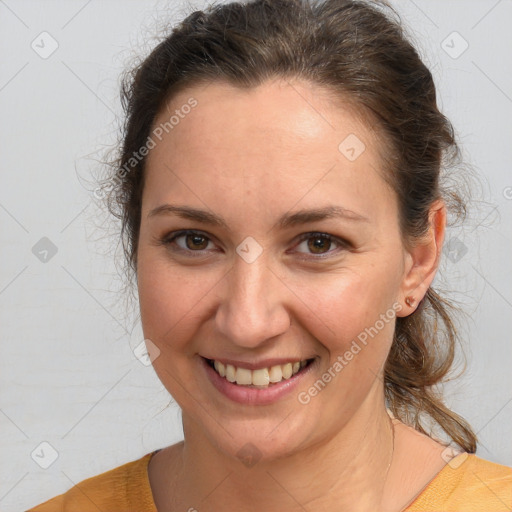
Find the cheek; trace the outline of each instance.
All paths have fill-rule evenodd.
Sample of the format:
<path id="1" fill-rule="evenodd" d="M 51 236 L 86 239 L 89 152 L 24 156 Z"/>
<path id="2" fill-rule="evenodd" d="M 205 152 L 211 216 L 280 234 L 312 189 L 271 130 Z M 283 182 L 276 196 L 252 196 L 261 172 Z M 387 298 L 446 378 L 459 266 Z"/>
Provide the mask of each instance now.
<path id="1" fill-rule="evenodd" d="M 373 387 L 384 365 L 392 343 L 396 313 L 396 305 L 390 284 L 383 279 L 380 283 L 370 279 L 370 274 L 354 275 L 335 281 L 331 279 L 331 285 L 316 289 L 312 288 L 301 297 L 311 310 L 308 316 L 309 321 L 303 324 L 304 328 L 321 343 L 324 352 L 318 379 L 311 387 L 305 387 L 299 391 L 298 399 L 301 404 L 309 404 L 310 410 L 324 416 L 326 429 L 329 425 L 339 427 L 340 423 L 349 418 L 360 405 Z M 336 403 L 336 407 L 325 406 Z"/>
<path id="2" fill-rule="evenodd" d="M 369 265 L 356 270 L 344 270 L 342 274 L 326 275 L 320 278 L 318 274 L 308 277 L 283 279 L 293 292 L 292 297 L 284 298 L 292 316 L 296 316 L 299 323 L 331 351 L 343 351 L 351 341 L 375 325 L 381 314 L 386 314 L 388 319 L 396 284 L 390 278 L 391 272 Z M 195 329 L 209 319 L 214 319 L 217 301 L 216 286 L 222 286 L 222 269 L 197 268 L 185 271 L 159 255 L 151 257 L 140 256 L 138 270 L 138 288 L 142 321 L 145 336 L 157 344 L 172 341 L 174 348 L 181 348 L 189 342 Z M 380 328 L 381 321 L 376 327 L 385 334 L 390 329 Z M 360 338 L 364 340 L 364 333 Z"/>
<path id="3" fill-rule="evenodd" d="M 394 311 L 387 296 L 388 291 L 384 282 L 379 286 L 372 286 L 369 273 L 347 273 L 342 276 L 331 276 L 320 286 L 311 280 L 296 292 L 300 299 L 301 309 L 295 309 L 295 315 L 301 323 L 300 328 L 317 348 L 316 352 L 320 355 L 319 368 L 315 378 L 301 386 L 290 400 L 293 407 L 299 404 L 300 420 L 297 430 L 306 431 L 310 428 L 318 428 L 317 423 L 321 417 L 322 431 L 336 433 L 346 424 L 373 391 L 379 391 L 377 379 L 388 353 L 394 327 Z M 385 321 L 380 319 L 381 312 L 385 317 L 387 311 L 388 315 Z"/>
<path id="4" fill-rule="evenodd" d="M 183 350 L 187 343 L 193 336 L 193 331 L 199 326 L 207 311 L 208 297 L 210 293 L 215 293 L 215 284 L 223 277 L 216 272 L 203 271 L 198 268 L 193 271 L 184 272 L 182 268 L 172 265 L 161 256 L 151 258 L 143 256 L 139 261 L 138 268 L 138 290 L 141 314 L 141 320 L 145 337 L 151 339 L 163 352 Z"/>
<path id="5" fill-rule="evenodd" d="M 391 343 L 394 329 L 396 303 L 393 308 L 395 294 L 397 285 L 392 273 L 369 266 L 357 271 L 347 271 L 342 275 L 328 276 L 320 282 L 316 279 L 301 287 L 297 294 L 303 304 L 303 319 L 307 319 L 303 326 L 329 351 L 331 362 L 348 351 L 359 354 L 355 358 L 362 364 L 380 365 L 385 359 Z"/>
<path id="6" fill-rule="evenodd" d="M 195 367 L 190 364 L 192 358 L 198 351 L 197 340 L 204 340 L 204 336 L 199 336 L 198 331 L 208 314 L 207 309 L 208 293 L 215 293 L 215 277 L 204 272 L 192 275 L 157 259 L 149 262 L 140 261 L 138 282 L 141 318 L 145 338 L 151 340 L 160 350 L 159 356 L 152 361 L 153 368 L 167 390 L 183 410 L 193 407 L 195 402 L 191 397 L 200 393 L 196 383 Z"/>

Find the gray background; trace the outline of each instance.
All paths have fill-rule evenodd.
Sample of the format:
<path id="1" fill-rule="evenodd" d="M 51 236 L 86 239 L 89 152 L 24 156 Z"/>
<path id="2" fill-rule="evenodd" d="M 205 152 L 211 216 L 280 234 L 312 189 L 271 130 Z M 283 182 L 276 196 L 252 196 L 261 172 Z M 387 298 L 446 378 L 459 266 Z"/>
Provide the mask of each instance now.
<path id="1" fill-rule="evenodd" d="M 2 185 L 0 189 L 1 254 L 0 281 L 1 368 L 0 417 L 0 509 L 8 512 L 30 507 L 64 491 L 80 481 L 182 439 L 180 412 L 151 369 L 143 365 L 132 352 L 143 338 L 135 313 L 122 301 L 122 280 L 117 273 L 121 262 L 112 230 L 105 232 L 105 216 L 92 201 L 93 177 L 102 149 L 114 143 L 119 114 L 118 79 L 123 68 L 155 44 L 153 37 L 164 20 L 181 18 L 191 9 L 183 2 L 102 1 L 26 1 L 0 0 L 0 35 L 2 55 L 0 73 L 0 125 Z M 464 304 L 470 319 L 461 326 L 468 356 L 467 372 L 447 388 L 447 402 L 470 422 L 481 441 L 477 455 L 512 467 L 511 431 L 512 417 L 511 355 L 512 299 L 511 257 L 512 162 L 512 74 L 510 65 L 512 1 L 401 1 L 394 4 L 412 30 L 417 43 L 438 84 L 441 107 L 455 125 L 467 162 L 481 174 L 482 194 L 465 229 L 450 229 L 437 283 L 452 290 L 451 296 Z M 189 5 L 200 8 L 206 4 L 197 0 Z"/>

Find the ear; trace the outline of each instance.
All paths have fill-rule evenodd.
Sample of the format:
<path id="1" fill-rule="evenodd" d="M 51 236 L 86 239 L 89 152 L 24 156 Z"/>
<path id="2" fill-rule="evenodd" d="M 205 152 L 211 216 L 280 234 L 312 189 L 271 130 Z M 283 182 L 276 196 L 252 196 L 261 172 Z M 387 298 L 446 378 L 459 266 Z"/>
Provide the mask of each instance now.
<path id="1" fill-rule="evenodd" d="M 446 227 L 446 207 L 444 202 L 440 199 L 434 202 L 429 210 L 429 229 L 426 235 L 420 240 L 415 242 L 413 246 L 405 249 L 405 263 L 404 274 L 400 289 L 400 301 L 403 307 L 396 315 L 402 318 L 412 313 L 425 295 L 434 278 L 439 265 Z M 409 298 L 413 300 L 405 302 Z"/>

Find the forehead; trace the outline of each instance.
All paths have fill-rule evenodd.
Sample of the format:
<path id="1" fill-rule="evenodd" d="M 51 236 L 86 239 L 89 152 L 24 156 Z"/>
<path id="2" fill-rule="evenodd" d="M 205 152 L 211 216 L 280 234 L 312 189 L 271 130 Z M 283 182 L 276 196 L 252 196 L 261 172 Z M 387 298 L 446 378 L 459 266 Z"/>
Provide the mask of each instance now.
<path id="1" fill-rule="evenodd" d="M 168 139 L 167 143 L 188 147 L 203 147 L 207 143 L 214 143 L 223 149 L 237 150 L 236 142 L 247 142 L 248 135 L 256 142 L 265 142 L 269 148 L 282 153 L 286 148 L 282 143 L 298 148 L 302 145 L 309 149 L 336 142 L 339 138 L 350 133 L 357 134 L 373 145 L 378 142 L 371 125 L 362 120 L 361 112 L 348 100 L 344 102 L 338 97 L 335 104 L 333 92 L 312 83 L 296 80 L 275 79 L 266 81 L 258 87 L 242 89 L 223 82 L 215 82 L 202 86 L 188 88 L 175 95 L 161 110 L 155 120 L 154 127 L 165 127 L 165 123 L 172 117 L 179 123 L 171 128 L 174 137 Z M 244 144 L 244 151 L 251 151 L 252 145 Z M 191 109 L 187 106 L 193 101 L 197 104 Z M 181 112 L 180 119 L 175 116 Z M 276 142 L 269 146 L 270 141 Z"/>
<path id="2" fill-rule="evenodd" d="M 153 132 L 160 127 L 160 139 L 147 157 L 145 194 L 151 196 L 155 202 L 167 200 L 169 195 L 179 196 L 181 201 L 202 199 L 207 204 L 231 195 L 249 197 L 262 206 L 264 200 L 279 197 L 279 211 L 292 208 L 300 199 L 302 207 L 314 205 L 322 198 L 342 201 L 345 208 L 377 210 L 378 198 L 391 193 L 381 176 L 380 143 L 372 127 L 365 123 L 352 104 L 333 100 L 332 93 L 313 84 L 297 81 L 273 80 L 251 89 L 241 89 L 225 83 L 213 83 L 203 86 L 188 88 L 175 95 L 155 119 Z M 274 210 L 273 204 L 266 209 Z"/>

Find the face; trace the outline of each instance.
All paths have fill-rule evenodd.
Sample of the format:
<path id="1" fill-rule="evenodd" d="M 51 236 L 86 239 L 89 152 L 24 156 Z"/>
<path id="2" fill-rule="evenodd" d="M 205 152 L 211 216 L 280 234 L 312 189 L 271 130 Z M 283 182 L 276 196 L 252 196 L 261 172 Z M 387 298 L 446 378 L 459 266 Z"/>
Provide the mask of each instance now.
<path id="1" fill-rule="evenodd" d="M 349 107 L 333 103 L 326 91 L 305 82 L 290 83 L 276 80 L 246 91 L 221 83 L 186 90 L 175 96 L 153 124 L 157 129 L 179 110 L 179 122 L 161 132 L 148 156 L 141 217 L 137 275 L 143 332 L 161 352 L 152 363 L 163 384 L 182 408 L 185 436 L 197 436 L 223 452 L 236 456 L 248 442 L 256 447 L 261 457 L 272 458 L 299 451 L 338 434 L 363 403 L 383 403 L 381 374 L 392 340 L 396 312 L 408 260 L 400 238 L 397 199 L 382 177 L 377 136 Z"/>

